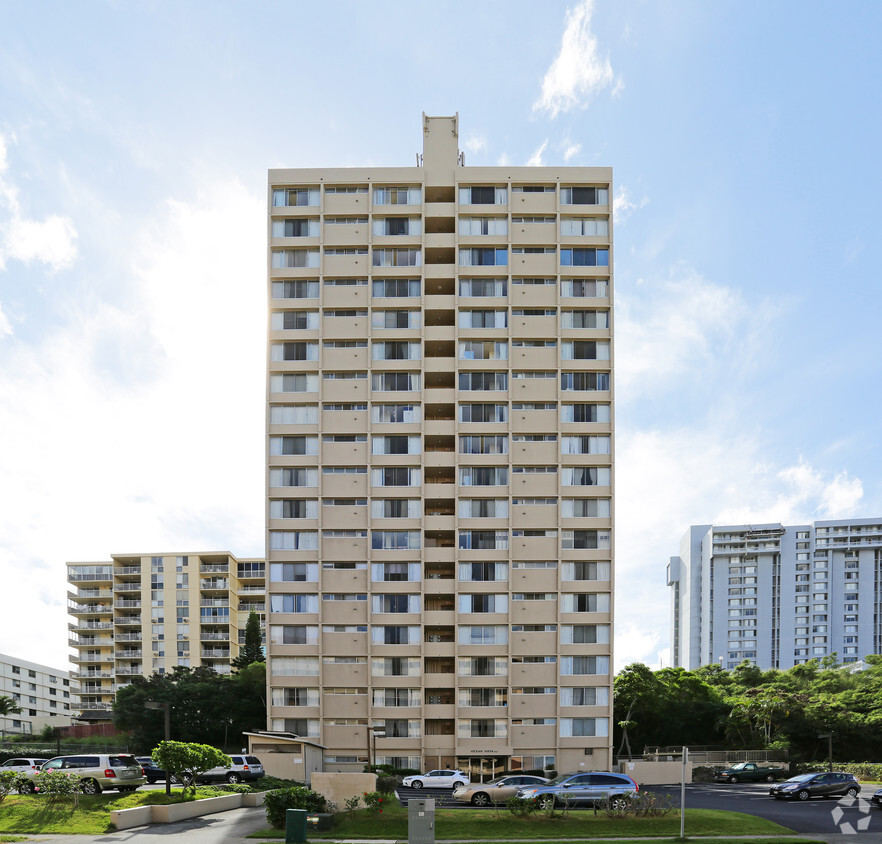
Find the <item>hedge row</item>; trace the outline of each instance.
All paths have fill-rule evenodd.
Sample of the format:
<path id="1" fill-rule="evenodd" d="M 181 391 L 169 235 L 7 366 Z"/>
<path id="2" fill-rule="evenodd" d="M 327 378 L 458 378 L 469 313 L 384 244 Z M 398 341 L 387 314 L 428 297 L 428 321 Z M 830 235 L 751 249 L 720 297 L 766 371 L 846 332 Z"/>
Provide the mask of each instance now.
<path id="1" fill-rule="evenodd" d="M 870 781 L 882 781 L 882 763 L 876 762 L 833 762 L 834 770 L 854 774 L 859 780 Z M 824 771 L 828 770 L 828 764 L 824 762 L 812 762 L 810 763 L 790 763 L 791 775 Z"/>

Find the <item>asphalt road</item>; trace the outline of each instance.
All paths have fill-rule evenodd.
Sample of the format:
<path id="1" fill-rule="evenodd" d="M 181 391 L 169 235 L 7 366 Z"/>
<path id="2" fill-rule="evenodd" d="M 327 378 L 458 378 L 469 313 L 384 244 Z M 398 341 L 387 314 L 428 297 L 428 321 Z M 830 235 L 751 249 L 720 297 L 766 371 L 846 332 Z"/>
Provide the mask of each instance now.
<path id="1" fill-rule="evenodd" d="M 865 786 L 857 800 L 830 798 L 813 798 L 808 801 L 796 802 L 775 799 L 769 796 L 769 784 L 707 784 L 695 783 L 686 786 L 686 808 L 716 809 L 740 812 L 768 819 L 800 833 L 823 836 L 826 841 L 836 840 L 830 836 L 860 834 L 862 844 L 878 841 L 882 844 L 882 811 L 871 807 L 869 800 L 877 786 Z M 413 798 L 435 798 L 437 807 L 470 807 L 452 800 L 452 789 L 417 789 L 399 788 L 396 792 L 402 804 Z M 680 805 L 680 785 L 650 786 L 647 790 L 669 795 Z"/>

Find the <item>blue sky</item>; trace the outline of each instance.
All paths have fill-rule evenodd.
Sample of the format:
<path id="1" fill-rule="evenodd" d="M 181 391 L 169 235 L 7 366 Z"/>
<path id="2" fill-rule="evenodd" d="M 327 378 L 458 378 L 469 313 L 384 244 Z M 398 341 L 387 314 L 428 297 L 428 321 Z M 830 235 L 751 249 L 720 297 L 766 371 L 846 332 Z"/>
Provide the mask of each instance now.
<path id="1" fill-rule="evenodd" d="M 0 578 L 0 651 L 63 668 L 67 660 L 64 561 L 104 560 L 112 553 L 227 549 L 239 555 L 262 555 L 266 168 L 411 163 L 421 145 L 420 114 L 458 114 L 467 164 L 611 164 L 616 182 L 617 547 L 616 662 L 666 660 L 669 630 L 664 567 L 689 524 L 882 516 L 879 331 L 880 118 L 876 89 L 882 74 L 879 3 L 629 2 L 337 3 L 35 2 L 0 5 Z"/>

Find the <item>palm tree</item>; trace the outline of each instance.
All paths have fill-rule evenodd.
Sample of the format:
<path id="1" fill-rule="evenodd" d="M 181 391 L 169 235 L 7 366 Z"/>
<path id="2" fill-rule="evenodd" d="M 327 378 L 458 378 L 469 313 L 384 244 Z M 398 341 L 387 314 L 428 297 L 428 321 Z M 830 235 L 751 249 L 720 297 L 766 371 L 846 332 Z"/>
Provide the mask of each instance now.
<path id="1" fill-rule="evenodd" d="M 13 714 L 21 713 L 22 709 L 15 701 L 13 698 L 5 695 L 0 695 L 0 715 L 5 720 L 8 715 Z"/>

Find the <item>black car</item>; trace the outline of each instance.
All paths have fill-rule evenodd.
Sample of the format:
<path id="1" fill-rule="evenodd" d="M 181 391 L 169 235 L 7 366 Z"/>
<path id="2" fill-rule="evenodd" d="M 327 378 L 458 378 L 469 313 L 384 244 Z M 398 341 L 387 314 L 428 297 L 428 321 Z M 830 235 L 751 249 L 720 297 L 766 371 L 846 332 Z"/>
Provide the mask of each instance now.
<path id="1" fill-rule="evenodd" d="M 882 789 L 878 789 L 869 800 L 874 807 L 882 809 Z"/>
<path id="2" fill-rule="evenodd" d="M 769 794 L 777 799 L 790 799 L 807 800 L 811 797 L 820 796 L 843 796 L 856 797 L 860 791 L 860 785 L 855 776 L 851 774 L 842 772 L 822 772 L 798 775 L 770 788 Z"/>
<path id="3" fill-rule="evenodd" d="M 160 780 L 165 780 L 166 774 L 164 770 L 157 767 L 150 757 L 136 757 L 136 760 L 142 767 L 149 783 L 152 784 Z"/>

